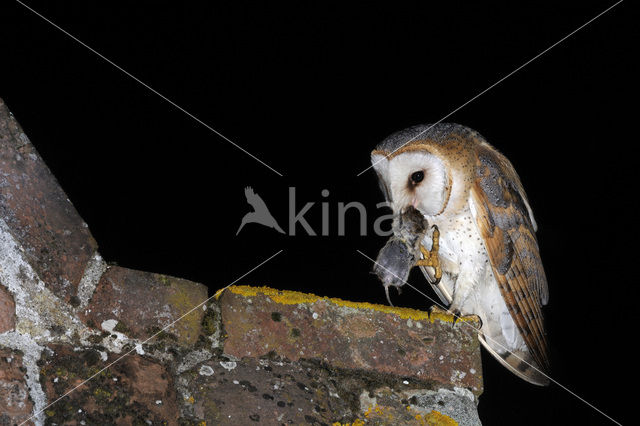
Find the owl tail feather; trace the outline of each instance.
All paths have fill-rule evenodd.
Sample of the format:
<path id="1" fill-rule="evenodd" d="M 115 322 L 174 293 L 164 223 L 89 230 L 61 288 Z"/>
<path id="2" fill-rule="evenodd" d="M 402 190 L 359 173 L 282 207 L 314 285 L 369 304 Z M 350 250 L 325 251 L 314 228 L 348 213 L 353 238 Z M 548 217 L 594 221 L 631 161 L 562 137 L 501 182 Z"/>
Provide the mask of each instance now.
<path id="1" fill-rule="evenodd" d="M 483 332 L 478 332 L 478 338 L 487 351 L 505 367 L 517 376 L 530 383 L 541 386 L 545 386 L 549 385 L 549 380 L 544 369 L 539 366 L 528 351 L 514 350 L 516 351 L 509 351 L 494 343 L 494 347 L 490 346 L 485 337 Z M 444 304 L 450 305 L 452 301 L 452 297 L 442 282 L 431 286 Z M 425 276 L 429 282 L 433 282 L 434 280 L 430 271 L 424 267 L 420 267 Z M 488 341 L 493 342 L 491 335 Z"/>
<path id="2" fill-rule="evenodd" d="M 548 386 L 550 382 L 548 377 L 544 371 L 535 361 L 528 351 L 514 350 L 516 351 L 502 351 L 503 353 L 498 352 L 488 344 L 483 334 L 479 332 L 478 338 L 487 351 L 504 366 L 518 377 L 530 383 L 541 386 Z"/>

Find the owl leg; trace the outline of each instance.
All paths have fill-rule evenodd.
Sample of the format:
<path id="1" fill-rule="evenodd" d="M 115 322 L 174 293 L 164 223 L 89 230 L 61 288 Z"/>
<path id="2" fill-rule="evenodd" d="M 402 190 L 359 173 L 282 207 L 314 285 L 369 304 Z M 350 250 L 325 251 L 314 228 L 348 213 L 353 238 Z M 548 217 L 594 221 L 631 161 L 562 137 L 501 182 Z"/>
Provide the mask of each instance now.
<path id="1" fill-rule="evenodd" d="M 456 309 L 457 310 L 446 309 L 446 310 L 441 308 L 437 305 L 432 305 L 430 309 L 430 317 L 433 316 L 439 315 L 441 316 L 452 317 L 452 329 L 456 323 L 460 316 L 460 311 Z"/>
<path id="2" fill-rule="evenodd" d="M 447 315 L 451 315 L 451 312 L 438 306 L 438 305 L 435 304 L 430 307 L 430 313 L 437 314 Z"/>
<path id="3" fill-rule="evenodd" d="M 477 330 L 481 329 L 483 324 L 482 320 L 477 314 L 462 315 L 461 311 L 457 309 L 453 309 L 455 310 L 449 312 L 454 316 L 453 322 L 453 326 L 455 326 L 456 322 L 459 320 L 464 318 L 465 321 L 468 321 L 477 322 L 478 325 Z M 475 328 L 477 327 L 473 326 L 471 327 Z"/>
<path id="4" fill-rule="evenodd" d="M 468 322 L 466 321 L 475 322 L 478 324 L 477 330 L 481 329 L 483 324 L 482 320 L 479 316 L 474 314 L 468 315 L 462 315 L 460 310 L 456 309 L 443 309 L 436 305 L 432 305 L 430 308 L 430 316 L 435 315 L 444 315 L 453 317 L 451 327 L 453 328 L 460 319 L 464 319 L 463 322 Z M 475 328 L 477 327 L 471 325 Z"/>
<path id="5" fill-rule="evenodd" d="M 432 236 L 432 247 L 431 251 L 427 250 L 421 243 L 420 246 L 420 250 L 424 258 L 417 261 L 416 266 L 424 266 L 433 267 L 435 270 L 435 280 L 431 285 L 436 285 L 440 282 L 442 275 L 442 271 L 438 255 L 439 247 L 439 239 L 440 235 L 438 227 L 435 225 L 432 227 L 434 228 Z"/>

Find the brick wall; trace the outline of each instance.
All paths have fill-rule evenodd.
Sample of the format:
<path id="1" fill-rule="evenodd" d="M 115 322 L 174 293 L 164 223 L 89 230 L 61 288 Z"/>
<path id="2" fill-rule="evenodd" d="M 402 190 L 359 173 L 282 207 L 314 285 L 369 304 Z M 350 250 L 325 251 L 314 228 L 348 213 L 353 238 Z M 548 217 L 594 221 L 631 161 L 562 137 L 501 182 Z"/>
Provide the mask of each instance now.
<path id="1" fill-rule="evenodd" d="M 479 424 L 476 407 L 482 386 L 479 343 L 471 328 L 455 325 L 448 315 L 344 301 L 262 287 L 232 286 L 208 299 L 207 287 L 190 281 L 106 264 L 91 233 L 12 115 L 0 99 L 0 425 L 25 424 L 254 424 Z"/>

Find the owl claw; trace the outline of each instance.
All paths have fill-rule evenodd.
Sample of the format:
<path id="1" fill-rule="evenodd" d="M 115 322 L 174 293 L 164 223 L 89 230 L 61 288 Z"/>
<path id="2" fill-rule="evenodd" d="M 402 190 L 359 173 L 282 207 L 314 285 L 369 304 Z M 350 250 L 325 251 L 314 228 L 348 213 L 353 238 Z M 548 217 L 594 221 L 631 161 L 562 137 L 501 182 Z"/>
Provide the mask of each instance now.
<path id="1" fill-rule="evenodd" d="M 479 325 L 477 329 L 478 331 L 482 329 L 483 323 L 482 318 L 479 316 L 474 314 L 466 316 L 469 318 L 472 318 L 476 320 L 477 321 Z"/>
<path id="2" fill-rule="evenodd" d="M 451 311 L 444 309 L 439 306 L 435 304 L 430 306 L 430 314 L 450 315 L 452 314 Z"/>
<path id="3" fill-rule="evenodd" d="M 481 331 L 483 324 L 483 322 L 481 317 L 475 314 L 466 315 L 462 316 L 460 311 L 456 309 L 450 312 L 454 317 L 453 323 L 452 327 L 454 327 L 457 321 L 461 319 L 461 318 L 465 318 L 466 321 L 471 320 L 477 321 L 478 325 L 477 329 L 474 325 L 468 324 L 478 332 L 482 332 Z"/>
<path id="4" fill-rule="evenodd" d="M 460 311 L 458 310 L 443 309 L 436 305 L 432 305 L 430 309 L 430 316 L 433 314 L 449 315 L 454 317 L 452 323 L 451 327 L 454 328 L 457 320 L 458 319 L 460 315 Z"/>
<path id="5" fill-rule="evenodd" d="M 416 266 L 422 266 L 433 267 L 435 271 L 434 278 L 436 279 L 431 284 L 435 286 L 439 284 L 442 276 L 442 271 L 438 255 L 439 249 L 439 239 L 440 235 L 438 227 L 435 225 L 433 225 L 432 244 L 432 250 L 430 251 L 425 248 L 421 243 L 419 247 L 423 257 L 423 259 L 419 259 L 416 264 Z"/>
<path id="6" fill-rule="evenodd" d="M 453 316 L 452 325 L 451 327 L 454 328 L 458 320 L 463 317 L 459 309 L 449 309 L 445 310 L 436 305 L 432 305 L 430 311 L 432 313 L 437 313 L 445 315 Z M 480 318 L 476 315 L 471 315 L 468 317 L 474 317 L 481 322 Z M 468 318 L 465 315 L 464 318 Z"/>
<path id="7" fill-rule="evenodd" d="M 452 323 L 452 328 L 454 328 L 456 324 L 456 322 L 460 319 L 461 315 L 461 311 L 457 309 L 455 309 L 451 311 L 451 315 L 454 317 Z"/>
<path id="8" fill-rule="evenodd" d="M 479 325 L 477 329 L 475 330 L 480 331 L 482 328 L 483 322 L 481 318 L 477 315 L 473 314 L 467 315 L 462 315 L 461 311 L 457 309 L 453 309 L 455 310 L 448 310 L 447 313 L 448 313 L 454 317 L 452 323 L 452 328 L 455 327 L 456 323 L 462 318 L 464 318 L 468 321 L 470 319 L 477 321 Z M 476 327 L 471 326 L 474 328 Z"/>

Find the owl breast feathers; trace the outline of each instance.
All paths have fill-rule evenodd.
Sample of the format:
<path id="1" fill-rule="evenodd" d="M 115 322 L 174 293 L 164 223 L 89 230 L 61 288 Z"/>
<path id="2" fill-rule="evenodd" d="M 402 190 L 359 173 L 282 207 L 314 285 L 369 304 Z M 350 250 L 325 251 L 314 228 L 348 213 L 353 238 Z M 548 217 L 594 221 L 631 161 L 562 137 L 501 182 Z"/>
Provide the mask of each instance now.
<path id="1" fill-rule="evenodd" d="M 483 324 L 479 338 L 486 349 L 507 368 L 520 377 L 534 384 L 548 385 L 546 373 L 549 368 L 548 349 L 541 307 L 548 301 L 548 287 L 535 234 L 537 226 L 520 180 L 511 163 L 475 131 L 457 124 L 442 123 L 412 127 L 388 136 L 372 153 L 372 164 L 378 175 L 382 190 L 395 213 L 400 213 L 410 206 L 417 208 L 429 222 L 439 227 L 441 238 L 439 254 L 444 276 L 434 290 L 451 311 L 459 311 L 464 315 L 478 314 Z M 433 269 L 421 267 L 428 280 L 433 283 Z M 430 238 L 424 237 L 423 246 L 430 249 Z"/>

